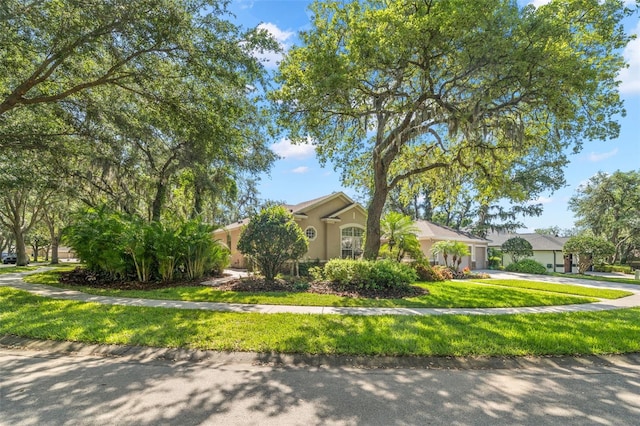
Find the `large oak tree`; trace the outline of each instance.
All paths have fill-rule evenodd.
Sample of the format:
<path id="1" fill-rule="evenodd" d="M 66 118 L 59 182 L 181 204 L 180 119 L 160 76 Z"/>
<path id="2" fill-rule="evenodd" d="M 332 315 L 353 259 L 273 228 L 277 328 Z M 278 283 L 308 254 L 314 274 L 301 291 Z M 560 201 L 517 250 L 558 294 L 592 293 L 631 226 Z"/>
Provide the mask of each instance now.
<path id="1" fill-rule="evenodd" d="M 627 13 L 620 1 L 578 0 L 553 1 L 542 7 L 519 7 L 515 1 L 483 0 L 362 0 L 349 2 L 327 1 L 313 3 L 311 28 L 301 34 L 302 46 L 292 49 L 279 68 L 280 89 L 272 95 L 280 102 L 281 121 L 289 128 L 292 139 L 302 143 L 311 135 L 321 161 L 331 160 L 347 182 L 355 176 L 368 179 L 372 194 L 368 209 L 365 257 L 376 258 L 380 243 L 380 218 L 389 192 L 405 180 L 438 169 L 481 171 L 488 187 L 501 188 L 510 184 L 514 164 L 543 152 L 551 162 L 561 161 L 568 146 L 579 150 L 584 140 L 614 138 L 619 132 L 614 117 L 623 112 L 615 79 L 624 62 L 620 52 L 629 40 L 620 23 Z"/>

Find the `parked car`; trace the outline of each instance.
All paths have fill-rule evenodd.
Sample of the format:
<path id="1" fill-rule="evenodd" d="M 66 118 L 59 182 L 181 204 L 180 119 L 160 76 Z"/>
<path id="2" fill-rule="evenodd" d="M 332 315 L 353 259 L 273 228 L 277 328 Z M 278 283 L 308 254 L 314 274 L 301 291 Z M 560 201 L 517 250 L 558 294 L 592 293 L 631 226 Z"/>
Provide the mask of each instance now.
<path id="1" fill-rule="evenodd" d="M 17 255 L 15 254 L 8 254 L 2 259 L 2 263 L 5 264 L 16 264 L 17 262 Z M 29 259 L 27 259 L 27 263 L 29 263 Z"/>

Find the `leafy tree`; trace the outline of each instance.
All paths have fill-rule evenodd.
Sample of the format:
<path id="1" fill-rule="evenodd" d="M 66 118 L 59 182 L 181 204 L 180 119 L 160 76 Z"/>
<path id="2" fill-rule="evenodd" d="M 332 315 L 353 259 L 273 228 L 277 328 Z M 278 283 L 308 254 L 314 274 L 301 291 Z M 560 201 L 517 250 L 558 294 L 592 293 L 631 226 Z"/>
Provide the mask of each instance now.
<path id="1" fill-rule="evenodd" d="M 243 229 L 237 246 L 239 251 L 255 260 L 266 280 L 273 281 L 280 267 L 288 260 L 296 260 L 308 250 L 308 241 L 303 232 L 290 213 L 284 208 L 280 206 L 273 206 L 265 209 L 251 219 L 248 225 Z"/>
<path id="2" fill-rule="evenodd" d="M 461 263 L 464 256 L 469 256 L 470 252 L 468 247 L 465 243 L 458 241 L 436 241 L 432 247 L 432 254 L 435 256 L 442 254 L 445 262 L 445 266 L 450 267 L 457 271 Z M 448 259 L 451 254 L 452 260 L 451 265 L 448 264 Z"/>
<path id="3" fill-rule="evenodd" d="M 569 207 L 575 214 L 577 218 L 576 225 L 589 230 L 596 236 L 603 238 L 612 242 L 616 249 L 611 260 L 614 263 L 623 259 L 635 249 L 640 248 L 640 171 L 633 171 L 625 172 L 617 171 L 612 174 L 608 174 L 600 172 L 590 178 L 586 184 L 578 188 L 577 193 L 569 200 Z"/>
<path id="4" fill-rule="evenodd" d="M 397 212 L 389 212 L 382 218 L 381 222 L 382 238 L 387 241 L 383 251 L 388 251 L 389 255 L 399 261 L 408 253 L 413 259 L 419 259 L 423 257 L 419 242 L 416 236 L 418 230 L 413 221 L 410 217 Z"/>
<path id="5" fill-rule="evenodd" d="M 159 99 L 154 89 L 156 82 L 173 80 L 181 76 L 197 79 L 225 76 L 228 83 L 232 83 L 240 70 L 256 71 L 260 66 L 252 51 L 276 49 L 276 43 L 263 31 L 243 31 L 225 19 L 227 2 L 208 0 L 142 0 L 134 2 L 122 0 L 65 0 L 58 2 L 26 2 L 19 0 L 5 0 L 0 7 L 0 45 L 5 46 L 0 55 L 0 117 L 12 116 L 12 125 L 24 114 L 30 114 L 33 109 L 46 113 L 43 120 L 34 121 L 36 130 L 51 130 L 52 117 L 61 115 L 72 121 L 82 118 L 86 112 L 76 101 L 104 93 L 104 89 L 135 93 L 142 97 Z M 3 144 L 25 142 L 42 143 L 55 134 L 27 132 L 29 126 L 23 126 L 24 132 L 9 132 L 0 139 Z"/>
<path id="6" fill-rule="evenodd" d="M 518 262 L 522 257 L 528 257 L 533 256 L 533 252 L 532 245 L 526 240 L 520 237 L 514 237 L 505 241 L 501 246 L 501 251 L 510 255 L 514 263 Z"/>
<path id="7" fill-rule="evenodd" d="M 555 1 L 540 7 L 518 7 L 517 2 L 456 0 L 419 2 L 414 0 L 364 0 L 347 2 L 314 2 L 311 29 L 301 34 L 303 45 L 292 49 L 280 65 L 278 79 L 282 87 L 272 95 L 279 103 L 281 121 L 288 127 L 291 139 L 303 143 L 311 136 L 321 161 L 331 160 L 341 170 L 345 183 L 363 182 L 370 188 L 371 198 L 368 208 L 365 258 L 376 258 L 380 243 L 380 220 L 389 192 L 408 179 L 442 169 L 475 173 L 483 177 L 485 193 L 511 187 L 514 167 L 526 166 L 537 158 L 551 165 L 564 163 L 566 148 L 580 149 L 584 140 L 613 138 L 619 132 L 614 117 L 624 111 L 617 89 L 617 72 L 625 65 L 620 52 L 629 39 L 619 22 L 630 12 L 617 1 L 579 0 Z"/>
<path id="8" fill-rule="evenodd" d="M 578 257 L 578 269 L 580 274 L 584 274 L 594 263 L 602 263 L 608 257 L 615 253 L 615 246 L 610 242 L 592 235 L 584 234 L 572 237 L 566 242 L 563 248 L 564 254 L 576 254 Z"/>

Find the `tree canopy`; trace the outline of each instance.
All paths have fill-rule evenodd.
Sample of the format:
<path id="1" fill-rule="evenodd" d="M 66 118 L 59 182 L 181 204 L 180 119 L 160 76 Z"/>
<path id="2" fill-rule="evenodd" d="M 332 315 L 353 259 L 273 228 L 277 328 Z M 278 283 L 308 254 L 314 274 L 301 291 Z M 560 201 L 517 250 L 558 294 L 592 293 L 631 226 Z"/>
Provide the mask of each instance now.
<path id="1" fill-rule="evenodd" d="M 267 128 L 270 122 L 261 102 L 266 73 L 254 52 L 278 49 L 277 44 L 264 30 L 254 29 L 245 30 L 231 22 L 226 1 L 206 0 L 144 0 L 135 2 L 120 0 L 71 0 L 36 2 L 9 0 L 0 5 L 0 119 L 0 148 L 47 150 L 55 153 L 56 173 L 65 176 L 76 197 L 92 207 L 107 202 L 125 212 L 156 221 L 165 216 L 189 218 L 215 211 L 221 198 L 233 199 L 237 193 L 237 183 L 268 169 L 276 157 L 268 148 Z"/>
<path id="2" fill-rule="evenodd" d="M 569 200 L 569 207 L 577 217 L 577 226 L 591 231 L 595 236 L 605 239 L 613 243 L 616 248 L 612 261 L 619 261 L 626 258 L 634 249 L 640 249 L 640 171 L 631 171 L 627 172 L 617 171 L 612 174 L 608 174 L 600 172 L 590 178 L 586 184 L 578 188 L 575 195 Z"/>
<path id="3" fill-rule="evenodd" d="M 347 2 L 330 1 L 313 3 L 311 28 L 301 34 L 302 46 L 293 48 L 280 65 L 278 79 L 282 87 L 272 95 L 279 102 L 281 123 L 287 126 L 292 140 L 304 143 L 310 135 L 322 161 L 332 161 L 347 184 L 361 183 L 370 189 L 365 257 L 376 258 L 380 243 L 380 220 L 389 192 L 411 178 L 443 170 L 474 173 L 481 182 L 480 198 L 512 191 L 508 196 L 521 199 L 530 193 L 511 183 L 519 169 L 539 161 L 561 171 L 568 146 L 578 151 L 585 140 L 611 138 L 619 133 L 615 117 L 624 112 L 617 88 L 617 73 L 625 64 L 620 52 L 629 40 L 620 23 L 628 11 L 618 1 L 578 0 L 553 1 L 541 7 L 520 7 L 514 1 L 476 0 L 421 1 L 409 0 L 364 0 Z"/>
<path id="4" fill-rule="evenodd" d="M 514 263 L 518 262 L 522 257 L 529 257 L 533 255 L 533 251 L 532 246 L 529 242 L 523 238 L 519 237 L 514 237 L 505 241 L 501 246 L 501 250 L 511 256 Z"/>
<path id="5" fill-rule="evenodd" d="M 597 237 L 589 233 L 584 233 L 572 237 L 564 244 L 563 251 L 566 254 L 576 254 L 578 257 L 578 265 L 579 273 L 582 274 L 588 270 L 591 265 L 604 262 L 607 258 L 615 253 L 615 248 L 612 243 L 602 238 Z"/>

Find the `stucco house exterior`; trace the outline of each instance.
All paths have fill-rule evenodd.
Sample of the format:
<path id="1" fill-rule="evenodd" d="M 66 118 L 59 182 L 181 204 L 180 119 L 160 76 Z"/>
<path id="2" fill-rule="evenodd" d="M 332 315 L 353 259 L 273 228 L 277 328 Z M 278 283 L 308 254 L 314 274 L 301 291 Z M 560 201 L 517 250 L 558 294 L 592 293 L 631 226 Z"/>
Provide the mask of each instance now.
<path id="1" fill-rule="evenodd" d="M 493 232 L 486 237 L 490 240 L 489 247 L 500 250 L 502 244 L 510 238 L 519 237 L 528 241 L 532 245 L 533 254 L 530 258 L 540 263 L 546 267 L 548 272 L 577 273 L 578 270 L 572 255 L 564 256 L 563 251 L 563 247 L 565 243 L 569 238 L 535 233 L 524 233 L 520 234 L 514 233 L 501 233 Z M 503 254 L 502 259 L 503 267 L 512 263 L 511 256 L 507 254 Z"/>
<path id="2" fill-rule="evenodd" d="M 356 258 L 361 255 L 366 221 L 366 212 L 364 208 L 342 192 L 335 193 L 294 205 L 283 206 L 290 211 L 309 240 L 309 247 L 307 253 L 299 260 L 324 262 L 333 258 Z M 249 222 L 248 218 L 214 231 L 214 238 L 218 239 L 227 244 L 231 252 L 231 267 L 238 268 L 246 267 L 244 256 L 236 249 L 242 228 Z"/>
<path id="3" fill-rule="evenodd" d="M 359 258 L 362 254 L 364 234 L 366 225 L 366 210 L 341 191 L 294 205 L 283 206 L 290 211 L 309 240 L 309 249 L 299 261 L 324 262 L 334 258 Z M 446 240 L 460 241 L 469 245 L 471 255 L 464 258 L 460 268 L 483 269 L 487 267 L 487 240 L 426 221 L 416 221 L 415 225 L 419 231 L 417 235 L 426 258 L 432 259 L 431 248 L 434 242 Z M 231 252 L 231 268 L 243 268 L 247 266 L 243 255 L 238 251 L 237 246 L 241 231 L 250 222 L 247 218 L 214 231 L 214 238 L 220 240 L 228 246 Z M 434 261 L 444 265 L 444 260 L 441 256 Z"/>
<path id="4" fill-rule="evenodd" d="M 421 245 L 421 249 L 427 258 L 431 259 L 432 263 L 437 264 L 444 265 L 444 260 L 443 255 L 433 256 L 431 250 L 434 243 L 438 241 L 458 241 L 467 244 L 469 249 L 470 255 L 463 258 L 460 265 L 460 269 L 467 267 L 472 270 L 487 268 L 488 240 L 482 238 L 466 232 L 439 225 L 425 220 L 419 220 L 414 223 L 418 230 L 417 237 Z"/>

